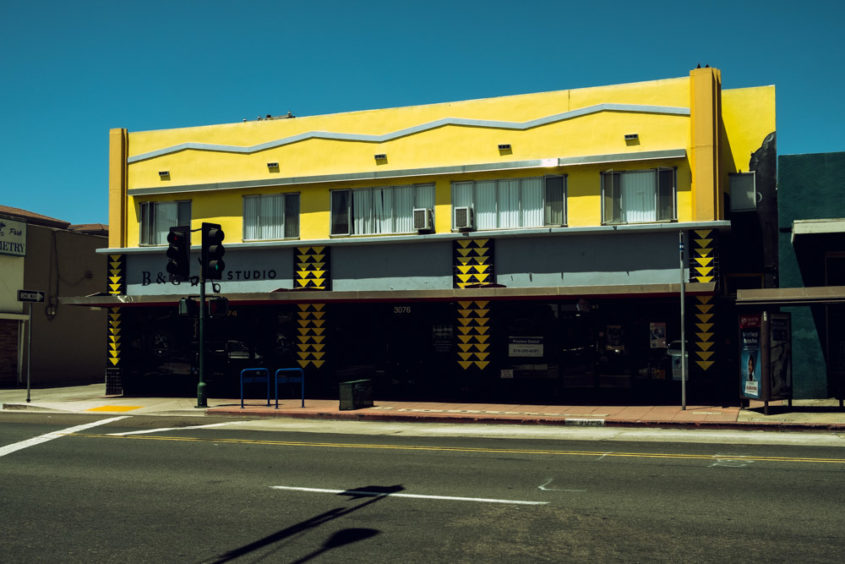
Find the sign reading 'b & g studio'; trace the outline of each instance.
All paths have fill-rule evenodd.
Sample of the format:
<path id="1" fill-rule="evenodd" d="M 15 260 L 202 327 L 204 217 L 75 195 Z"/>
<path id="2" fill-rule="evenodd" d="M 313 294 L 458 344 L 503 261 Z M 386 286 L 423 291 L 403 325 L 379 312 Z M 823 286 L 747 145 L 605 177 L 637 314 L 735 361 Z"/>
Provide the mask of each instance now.
<path id="1" fill-rule="evenodd" d="M 21 222 L 13 221 L 0 217 L 0 254 L 19 256 L 26 256 L 26 224 Z"/>

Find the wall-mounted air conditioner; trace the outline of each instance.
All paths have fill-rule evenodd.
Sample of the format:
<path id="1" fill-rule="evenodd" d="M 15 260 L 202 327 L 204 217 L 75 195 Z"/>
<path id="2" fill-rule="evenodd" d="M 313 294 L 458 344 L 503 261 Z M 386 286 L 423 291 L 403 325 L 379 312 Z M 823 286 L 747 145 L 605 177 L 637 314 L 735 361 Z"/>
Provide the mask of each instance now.
<path id="1" fill-rule="evenodd" d="M 730 200 L 731 212 L 736 212 L 755 211 L 763 196 L 756 190 L 756 172 L 752 171 L 745 173 L 735 173 L 729 174 Z"/>
<path id="2" fill-rule="evenodd" d="M 461 230 L 469 230 L 474 228 L 473 211 L 471 207 L 454 207 L 454 218 L 455 228 Z"/>
<path id="3" fill-rule="evenodd" d="M 413 225 L 415 230 L 420 231 L 428 231 L 432 229 L 432 210 L 425 208 L 417 208 L 413 210 Z"/>

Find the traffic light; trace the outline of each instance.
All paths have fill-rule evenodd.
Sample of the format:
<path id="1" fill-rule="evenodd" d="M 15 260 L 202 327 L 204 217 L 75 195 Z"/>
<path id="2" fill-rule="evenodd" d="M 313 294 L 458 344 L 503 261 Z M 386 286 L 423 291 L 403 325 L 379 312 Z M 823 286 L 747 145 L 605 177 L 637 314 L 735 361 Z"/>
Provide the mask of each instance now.
<path id="1" fill-rule="evenodd" d="M 213 296 L 208 299 L 207 305 L 209 318 L 224 318 L 228 315 L 229 309 L 229 303 L 227 298 L 220 296 Z"/>
<path id="2" fill-rule="evenodd" d="M 184 297 L 179 300 L 178 305 L 178 316 L 183 317 L 196 318 L 198 315 L 198 304 L 196 300 L 190 297 Z"/>
<path id="3" fill-rule="evenodd" d="M 190 226 L 179 226 L 170 228 L 167 238 L 169 246 L 166 254 L 168 259 L 168 263 L 166 269 L 171 276 L 171 280 L 186 281 L 190 276 Z"/>
<path id="4" fill-rule="evenodd" d="M 219 224 L 203 223 L 201 231 L 202 235 L 201 258 L 201 265 L 203 270 L 204 278 L 212 280 L 221 279 L 225 264 L 222 258 L 225 252 L 222 242 L 225 236 Z"/>

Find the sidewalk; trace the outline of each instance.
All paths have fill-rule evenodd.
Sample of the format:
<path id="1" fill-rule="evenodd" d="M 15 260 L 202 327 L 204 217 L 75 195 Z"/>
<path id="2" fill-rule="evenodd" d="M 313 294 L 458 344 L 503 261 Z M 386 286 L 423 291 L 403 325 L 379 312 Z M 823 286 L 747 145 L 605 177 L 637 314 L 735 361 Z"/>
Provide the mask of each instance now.
<path id="1" fill-rule="evenodd" d="M 338 400 L 306 399 L 303 408 L 300 399 L 280 399 L 278 409 L 272 399 L 269 407 L 263 399 L 249 399 L 242 410 L 239 398 L 208 398 L 208 408 L 196 408 L 196 397 L 138 397 L 104 396 L 104 384 L 31 390 L 28 404 L 25 389 L 0 390 L 0 405 L 4 411 L 23 410 L 74 413 L 121 413 L 139 415 L 226 415 L 248 417 L 282 417 L 320 419 L 454 423 L 517 424 L 633 427 L 648 427 L 765 430 L 845 431 L 845 410 L 840 409 L 838 400 L 794 400 L 791 409 L 785 401 L 770 403 L 769 415 L 763 415 L 762 402 L 753 402 L 750 409 L 735 407 L 688 405 L 684 411 L 679 405 L 625 406 L 545 405 L 376 401 L 373 407 L 340 411 Z"/>

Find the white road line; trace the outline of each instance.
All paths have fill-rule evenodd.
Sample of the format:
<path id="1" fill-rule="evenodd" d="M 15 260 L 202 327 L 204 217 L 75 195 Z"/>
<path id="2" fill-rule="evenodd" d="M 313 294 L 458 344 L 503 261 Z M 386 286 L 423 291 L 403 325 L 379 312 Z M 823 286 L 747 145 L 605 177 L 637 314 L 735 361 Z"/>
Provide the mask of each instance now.
<path id="1" fill-rule="evenodd" d="M 224 422 L 220 423 L 201 425 L 180 427 L 160 428 L 118 433 L 110 433 L 109 436 L 124 436 L 146 434 L 171 431 L 188 430 L 209 428 L 220 427 L 234 424 L 238 422 Z"/>
<path id="2" fill-rule="evenodd" d="M 712 456 L 717 460 L 708 467 L 725 467 L 740 468 L 745 467 L 753 463 L 753 460 L 747 460 L 742 458 L 743 455 L 738 455 L 728 456 L 716 454 Z"/>
<path id="3" fill-rule="evenodd" d="M 415 494 L 358 490 L 347 490 L 315 488 L 284 486 L 269 486 L 273 489 L 314 493 L 344 494 L 354 496 L 381 497 L 397 497 L 419 499 L 454 501 L 463 501 L 483 503 L 515 504 L 520 505 L 545 505 L 550 502 L 540 501 L 512 500 L 502 499 L 448 496 Z"/>
<path id="4" fill-rule="evenodd" d="M 36 437 L 1 447 L 0 448 L 0 458 L 17 451 L 46 442 L 68 435 L 95 427 L 103 425 L 131 417 L 129 416 L 119 416 L 105 419 L 52 432 Z"/>
<path id="5" fill-rule="evenodd" d="M 550 478 L 543 484 L 537 487 L 542 491 L 554 491 L 574 493 L 582 493 L 588 491 L 585 489 L 557 488 L 549 487 L 548 486 L 555 479 Z"/>

